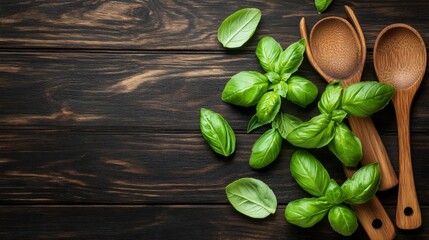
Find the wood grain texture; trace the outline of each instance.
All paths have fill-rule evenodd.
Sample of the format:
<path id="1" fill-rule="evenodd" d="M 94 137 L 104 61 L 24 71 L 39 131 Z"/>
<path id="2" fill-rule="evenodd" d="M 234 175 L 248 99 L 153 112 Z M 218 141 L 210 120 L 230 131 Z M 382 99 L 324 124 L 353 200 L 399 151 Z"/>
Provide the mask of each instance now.
<path id="1" fill-rule="evenodd" d="M 312 228 L 304 229 L 287 223 L 284 218 L 284 205 L 280 205 L 275 214 L 263 220 L 257 220 L 251 219 L 236 212 L 231 206 L 217 205 L 123 205 L 117 206 L 101 205 L 92 206 L 78 205 L 74 206 L 66 205 L 40 206 L 0 206 L 0 234 L 4 240 L 15 239 L 146 239 L 288 239 L 296 240 L 301 239 L 318 239 L 322 237 L 328 239 L 349 239 L 364 240 L 368 238 L 361 227 L 350 237 L 346 238 L 336 233 L 330 228 L 327 218 Z M 429 239 L 429 232 L 428 227 L 412 231 L 397 231 L 397 239 Z M 425 206 L 422 210 L 424 218 L 429 219 L 429 208 Z M 391 217 L 394 216 L 394 207 L 388 207 L 387 211 Z"/>

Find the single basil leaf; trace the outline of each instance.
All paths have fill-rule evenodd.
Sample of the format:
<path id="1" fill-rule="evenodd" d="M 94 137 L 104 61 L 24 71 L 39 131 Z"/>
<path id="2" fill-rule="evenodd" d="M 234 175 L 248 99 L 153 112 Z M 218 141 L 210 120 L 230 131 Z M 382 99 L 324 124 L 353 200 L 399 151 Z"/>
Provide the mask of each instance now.
<path id="1" fill-rule="evenodd" d="M 314 196 L 319 197 L 323 196 L 327 188 L 330 181 L 329 175 L 327 171 L 323 166 L 313 155 L 306 151 L 302 150 L 297 150 L 292 156 L 290 164 L 290 168 L 291 174 L 300 186 L 307 192 Z"/>
<path id="2" fill-rule="evenodd" d="M 351 179 L 346 180 L 341 187 L 345 196 L 345 202 L 349 204 L 362 204 L 370 200 L 375 193 L 377 192 L 380 181 L 380 169 L 378 163 L 372 163 L 374 164 L 367 165 L 361 168 L 355 172 Z"/>
<path id="3" fill-rule="evenodd" d="M 331 3 L 333 1 L 331 0 L 315 0 L 315 6 L 319 14 L 325 11 Z"/>
<path id="4" fill-rule="evenodd" d="M 314 117 L 308 122 L 304 122 L 297 127 L 291 132 L 288 135 L 286 139 L 293 145 L 298 147 L 307 148 L 320 148 L 327 145 L 334 137 L 335 129 L 335 122 L 330 119 L 329 115 L 325 114 L 321 114 Z"/>
<path id="5" fill-rule="evenodd" d="M 267 91 L 269 82 L 267 78 L 262 74 L 257 72 L 251 71 L 242 71 L 231 78 L 227 83 L 222 93 L 222 100 L 226 102 L 240 106 L 249 107 L 257 104 L 259 100 Z"/>
<path id="6" fill-rule="evenodd" d="M 300 119 L 294 116 L 287 114 L 283 113 L 279 113 L 276 117 L 272 123 L 272 127 L 278 130 L 282 137 L 282 138 L 287 139 L 288 134 L 298 127 L 302 122 Z"/>
<path id="7" fill-rule="evenodd" d="M 345 110 L 338 109 L 334 109 L 336 110 L 333 110 L 331 114 L 332 120 L 338 123 L 341 123 L 344 119 L 345 118 L 347 117 L 347 112 L 343 111 Z"/>
<path id="8" fill-rule="evenodd" d="M 356 231 L 358 227 L 358 223 L 357 218 L 355 212 L 351 209 L 345 206 L 339 205 L 340 206 L 335 206 L 331 208 L 328 215 L 328 219 L 330 224 L 333 229 L 333 230 L 342 235 L 346 236 L 350 236 Z"/>
<path id="9" fill-rule="evenodd" d="M 247 133 L 249 133 L 258 128 L 262 126 L 264 126 L 258 122 L 258 119 L 256 115 L 253 115 L 251 119 L 248 124 L 247 129 Z"/>
<path id="10" fill-rule="evenodd" d="M 288 84 L 285 82 L 282 81 L 280 82 L 275 85 L 273 90 L 279 95 L 284 98 L 286 98 L 288 93 Z"/>
<path id="11" fill-rule="evenodd" d="M 344 195 L 341 188 L 336 182 L 336 181 L 332 179 L 331 178 L 327 187 L 324 195 L 325 197 L 327 202 L 333 205 L 336 205 L 342 203 L 344 200 Z"/>
<path id="12" fill-rule="evenodd" d="M 279 56 L 283 50 L 281 46 L 274 38 L 270 37 L 265 37 L 260 40 L 256 49 L 256 55 L 259 60 L 261 66 L 266 72 L 270 72 L 274 71 L 274 67 L 277 60 Z"/>
<path id="13" fill-rule="evenodd" d="M 316 86 L 310 81 L 302 77 L 294 75 L 287 81 L 288 87 L 288 92 L 287 99 L 292 102 L 302 107 L 306 107 L 309 104 L 315 100 L 318 94 L 318 90 Z"/>
<path id="14" fill-rule="evenodd" d="M 258 138 L 253 147 L 251 155 L 249 161 L 250 166 L 255 169 L 259 169 L 264 167 L 268 165 L 276 159 L 279 154 L 281 150 L 282 140 L 280 133 L 275 129 L 270 129 Z"/>
<path id="15" fill-rule="evenodd" d="M 265 74 L 265 75 L 271 83 L 278 83 L 280 80 L 280 75 L 275 72 L 269 72 Z"/>
<path id="16" fill-rule="evenodd" d="M 226 18 L 222 23 L 218 30 L 218 41 L 223 44 L 224 48 L 235 48 L 240 47 L 250 39 L 254 33 L 260 21 L 261 17 L 261 10 L 254 8 L 246 8 L 237 11 L 231 15 Z"/>
<path id="17" fill-rule="evenodd" d="M 329 203 L 319 198 L 304 198 L 289 202 L 285 210 L 285 216 L 286 220 L 290 223 L 304 228 L 308 228 L 313 226 L 317 223 L 321 221 L 331 207 Z"/>
<path id="18" fill-rule="evenodd" d="M 291 77 L 292 73 L 284 73 L 280 75 L 280 80 L 285 82 Z"/>
<path id="19" fill-rule="evenodd" d="M 302 62 L 304 58 L 303 53 L 304 55 L 305 49 L 305 39 L 302 39 L 292 44 L 280 54 L 280 55 L 275 66 L 275 72 L 280 73 L 278 74 L 291 73 L 289 74 L 294 73 L 298 69 Z"/>
<path id="20" fill-rule="evenodd" d="M 360 117 L 367 117 L 380 110 L 384 108 L 395 93 L 395 88 L 389 84 L 372 81 L 366 81 L 357 83 L 347 86 L 344 90 L 342 98 L 342 109 L 353 115 Z"/>
<path id="21" fill-rule="evenodd" d="M 320 112 L 330 114 L 333 110 L 340 109 L 341 105 L 341 99 L 342 89 L 341 82 L 337 81 L 332 83 L 328 84 L 325 90 L 322 94 L 320 99 L 318 103 L 318 107 Z"/>
<path id="22" fill-rule="evenodd" d="M 229 156 L 235 151 L 236 141 L 235 135 L 231 127 L 225 119 L 219 114 L 204 108 L 200 108 L 200 129 L 203 137 L 207 142 L 211 149 L 217 153 L 224 156 Z"/>
<path id="23" fill-rule="evenodd" d="M 280 109 L 281 105 L 281 99 L 278 93 L 277 93 L 273 91 L 269 91 L 264 94 L 259 101 L 256 107 L 256 114 L 258 118 L 259 123 L 264 124 L 266 124 L 272 122 L 276 116 Z"/>
<path id="24" fill-rule="evenodd" d="M 362 158 L 363 155 L 361 141 L 353 133 L 344 123 L 339 123 L 335 129 L 335 134 L 334 138 L 328 145 L 329 150 L 336 155 L 336 156 L 345 166 L 350 167 L 356 167 L 359 162 Z"/>
<path id="25" fill-rule="evenodd" d="M 277 206 L 277 201 L 276 197 L 271 189 L 263 182 L 257 179 L 251 178 L 242 178 L 229 184 L 226 188 L 226 194 L 229 201 L 234 208 L 241 213 L 247 216 L 254 218 L 264 218 L 270 215 L 275 213 Z"/>

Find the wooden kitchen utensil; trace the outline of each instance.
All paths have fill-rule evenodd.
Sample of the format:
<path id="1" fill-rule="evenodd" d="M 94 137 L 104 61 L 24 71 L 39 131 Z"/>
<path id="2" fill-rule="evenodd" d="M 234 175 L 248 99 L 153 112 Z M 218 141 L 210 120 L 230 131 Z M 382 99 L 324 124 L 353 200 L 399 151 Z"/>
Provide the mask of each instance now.
<path id="1" fill-rule="evenodd" d="M 415 94 L 421 83 L 425 72 L 427 60 L 427 56 L 425 44 L 422 38 L 415 29 L 405 24 L 393 24 L 382 30 L 376 40 L 374 51 L 374 64 L 376 73 L 380 82 L 385 82 L 391 84 L 396 87 L 396 92 L 392 99 L 395 109 L 397 121 L 398 133 L 399 157 L 399 186 L 398 199 L 396 213 L 396 225 L 402 229 L 415 229 L 421 226 L 422 222 L 420 209 L 415 187 L 412 167 L 410 145 L 410 131 L 409 129 L 411 105 Z"/>
<path id="2" fill-rule="evenodd" d="M 350 8 L 346 6 L 346 12 L 353 23 L 354 27 L 345 19 L 338 17 L 328 17 L 319 21 L 313 28 L 310 35 L 310 40 L 308 37 L 304 18 L 301 19 L 300 26 L 301 36 L 306 39 L 306 50 L 308 59 L 312 65 L 326 81 L 330 82 L 341 79 L 344 86 L 360 81 L 366 56 L 366 46 L 364 37 L 358 21 L 354 13 Z M 397 178 L 380 137 L 371 119 L 369 118 L 358 118 L 350 117 L 349 122 L 354 133 L 361 139 L 364 156 L 362 160 L 363 165 L 378 161 L 382 172 L 382 184 L 379 189 L 385 190 L 394 187 L 397 183 Z M 377 197 L 375 195 L 370 201 L 362 205 L 352 206 L 356 213 L 361 224 L 371 239 L 393 239 L 396 235 L 394 226 Z M 346 174 L 349 178 L 353 175 L 354 171 L 350 169 L 344 168 Z"/>

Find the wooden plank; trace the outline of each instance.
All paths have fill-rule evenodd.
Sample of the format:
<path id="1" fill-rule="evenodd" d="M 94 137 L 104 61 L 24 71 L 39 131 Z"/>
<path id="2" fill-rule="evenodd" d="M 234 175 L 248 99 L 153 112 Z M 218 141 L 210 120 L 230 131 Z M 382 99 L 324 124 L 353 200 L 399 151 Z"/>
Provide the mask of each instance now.
<path id="1" fill-rule="evenodd" d="M 215 155 L 209 148 L 199 134 L 160 134 L 154 133 L 108 132 L 27 131 L 0 131 L 0 203 L 37 203 L 41 202 L 56 203 L 226 203 L 224 188 L 227 184 L 241 177 L 253 177 L 261 179 L 271 186 L 278 197 L 280 203 L 286 203 L 294 199 L 309 196 L 299 188 L 290 175 L 289 164 L 290 157 L 295 148 L 284 142 L 282 151 L 277 161 L 267 168 L 259 171 L 252 170 L 248 164 L 252 145 L 263 131 L 252 134 L 237 134 L 237 148 L 233 157 L 226 159 Z M 421 204 L 429 204 L 429 186 L 426 181 L 429 164 L 425 157 L 429 155 L 427 134 L 413 135 L 412 150 L 417 191 Z M 330 172 L 331 177 L 341 182 L 346 180 L 338 160 L 325 149 L 312 151 L 323 163 Z M 397 170 L 397 136 L 382 137 Z M 379 195 L 384 204 L 395 204 L 397 193 L 395 189 Z"/>
<path id="2" fill-rule="evenodd" d="M 198 116 L 200 107 L 207 107 L 222 114 L 237 131 L 244 131 L 250 118 L 254 114 L 255 108 L 240 108 L 222 102 L 220 98 L 222 90 L 230 77 L 242 70 L 261 70 L 254 54 L 235 53 L 215 54 L 171 54 L 59 53 L 52 52 L 36 53 L 1 52 L 0 57 L 0 126 L 90 127 L 118 128 L 130 127 L 135 131 L 141 130 L 166 131 L 198 131 Z M 429 128 L 428 116 L 429 96 L 429 78 L 427 74 L 415 99 L 411 122 L 412 132 L 427 132 Z M 395 114 L 390 105 L 385 111 L 375 115 L 374 120 L 381 133 L 396 131 Z M 312 80 L 318 87 L 321 93 L 327 85 L 305 60 L 298 74 Z M 286 102 L 283 111 L 307 118 L 317 114 L 317 103 L 312 104 L 306 110 Z M 373 57 L 369 56 L 363 79 L 372 80 L 376 79 L 371 62 Z"/>
<path id="3" fill-rule="evenodd" d="M 0 206 L 0 234 L 4 240 L 9 239 L 140 239 L 345 239 L 332 230 L 326 218 L 312 228 L 304 229 L 287 223 L 284 218 L 284 205 L 280 205 L 275 215 L 262 220 L 255 220 L 241 215 L 228 205 L 160 205 L 88 206 L 54 205 L 56 206 Z M 410 231 L 397 231 L 397 239 L 429 239 L 429 228 L 422 227 L 421 229 Z M 369 239 L 360 226 L 357 231 L 348 239 Z M 423 220 L 429 220 L 429 207 L 425 205 L 422 209 Z M 387 207 L 387 212 L 393 220 L 395 207 Z"/>
<path id="4" fill-rule="evenodd" d="M 391 23 L 400 22 L 408 23 L 420 31 L 427 43 L 429 38 L 427 11 L 429 7 L 426 0 L 405 1 L 383 0 L 371 0 L 334 2 L 325 14 L 320 15 L 316 12 L 313 1 L 304 2 L 300 0 L 286 1 L 279 0 L 267 2 L 263 0 L 241 1 L 202 1 L 198 0 L 184 1 L 171 0 L 157 1 L 68 1 L 1 1 L 0 6 L 0 48 L 52 48 L 105 49 L 178 50 L 211 50 L 224 51 L 216 38 L 217 30 L 224 18 L 238 9 L 249 7 L 255 7 L 261 9 L 263 13 L 263 18 L 256 34 L 244 49 L 253 50 L 257 44 L 257 40 L 266 35 L 270 35 L 278 39 L 283 43 L 289 43 L 299 38 L 298 24 L 301 17 L 305 16 L 310 27 L 322 17 L 331 15 L 346 16 L 342 4 L 348 4 L 355 10 L 365 33 L 368 48 L 372 48 L 377 35 L 381 29 Z"/>

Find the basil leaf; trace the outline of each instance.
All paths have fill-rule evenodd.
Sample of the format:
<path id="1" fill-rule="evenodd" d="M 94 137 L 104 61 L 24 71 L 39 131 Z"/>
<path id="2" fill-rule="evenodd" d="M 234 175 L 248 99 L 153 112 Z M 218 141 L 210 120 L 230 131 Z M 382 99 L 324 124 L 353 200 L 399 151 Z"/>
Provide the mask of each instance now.
<path id="1" fill-rule="evenodd" d="M 223 44 L 224 48 L 235 48 L 240 47 L 250 39 L 254 33 L 258 25 L 261 18 L 261 10 L 254 8 L 246 8 L 237 11 L 231 15 L 226 18 L 222 23 L 218 30 L 218 41 Z"/>
<path id="2" fill-rule="evenodd" d="M 242 71 L 231 78 L 227 83 L 222 93 L 222 100 L 226 102 L 240 106 L 249 107 L 257 104 L 260 98 L 266 93 L 268 86 L 269 80 L 262 74 L 257 72 L 251 71 Z"/>
<path id="3" fill-rule="evenodd" d="M 263 182 L 257 179 L 251 178 L 242 178 L 229 184 L 226 188 L 226 194 L 229 201 L 234 208 L 241 213 L 247 216 L 254 218 L 264 218 L 271 214 L 275 213 L 277 206 L 277 201 L 276 197 L 271 189 Z"/>
<path id="4" fill-rule="evenodd" d="M 336 156 L 345 166 L 350 167 L 356 167 L 359 162 L 362 158 L 363 155 L 361 142 L 358 137 L 355 136 L 352 132 L 347 126 L 347 125 L 343 123 L 339 123 L 335 130 L 335 134 L 334 138 L 328 145 L 329 150 L 336 155 Z"/>
<path id="5" fill-rule="evenodd" d="M 332 179 L 331 178 L 327 187 L 324 195 L 328 203 L 335 205 L 342 203 L 344 200 L 344 195 L 341 188 L 336 182 L 336 181 Z"/>
<path id="6" fill-rule="evenodd" d="M 348 114 L 344 110 L 338 109 L 336 109 L 332 111 L 331 115 L 331 119 L 336 122 L 339 123 L 341 123 L 344 119 L 345 118 L 346 118 Z"/>
<path id="7" fill-rule="evenodd" d="M 361 82 L 350 85 L 344 89 L 342 100 L 342 109 L 353 115 L 361 117 L 367 117 L 380 110 L 384 108 L 395 93 L 395 88 L 389 84 L 372 81 L 367 81 L 365 82 Z"/>
<path id="8" fill-rule="evenodd" d="M 318 103 L 318 107 L 320 112 L 330 114 L 333 110 L 340 109 L 341 105 L 341 99 L 342 89 L 341 82 L 337 81 L 329 84 L 327 86 L 322 94 L 320 99 Z"/>
<path id="9" fill-rule="evenodd" d="M 253 115 L 251 119 L 248 124 L 247 129 L 247 133 L 249 133 L 258 128 L 264 125 L 262 123 L 261 125 L 258 121 L 258 119 L 256 115 Z"/>
<path id="10" fill-rule="evenodd" d="M 315 0 L 315 5 L 317 10 L 319 14 L 325 11 L 331 3 L 333 1 L 331 0 Z"/>
<path id="11" fill-rule="evenodd" d="M 367 165 L 361 168 L 355 172 L 351 179 L 346 180 L 341 187 L 345 196 L 345 202 L 349 204 L 362 204 L 370 200 L 373 195 L 377 192 L 380 181 L 380 171 L 378 163 L 372 163 L 374 164 Z"/>
<path id="12" fill-rule="evenodd" d="M 292 102 L 302 107 L 306 107 L 309 104 L 315 100 L 318 94 L 318 90 L 316 86 L 310 81 L 302 77 L 294 75 L 287 81 L 288 85 L 288 92 L 287 99 Z"/>
<path id="13" fill-rule="evenodd" d="M 284 73 L 280 75 L 280 80 L 285 82 L 291 77 L 292 73 Z"/>
<path id="14" fill-rule="evenodd" d="M 280 75 L 275 72 L 269 72 L 265 74 L 265 75 L 271 83 L 278 83 L 280 80 Z"/>
<path id="15" fill-rule="evenodd" d="M 289 114 L 281 113 L 276 116 L 276 117 L 272 123 L 272 127 L 278 130 L 282 137 L 282 138 L 287 139 L 288 134 L 294 130 L 296 128 L 303 122 L 298 118 Z"/>
<path id="16" fill-rule="evenodd" d="M 278 93 L 277 93 L 273 91 L 269 91 L 264 94 L 259 101 L 256 107 L 256 114 L 258 118 L 259 123 L 264 124 L 266 124 L 273 121 L 280 109 L 281 105 L 281 99 Z"/>
<path id="17" fill-rule="evenodd" d="M 286 98 L 288 93 L 288 84 L 285 82 L 282 81 L 278 83 L 274 86 L 273 91 L 274 91 L 279 95 L 284 98 Z"/>
<path id="18" fill-rule="evenodd" d="M 203 137 L 207 142 L 211 149 L 217 153 L 224 156 L 229 156 L 235 151 L 236 141 L 235 135 L 231 127 L 225 119 L 219 114 L 204 108 L 200 108 L 200 129 Z"/>
<path id="19" fill-rule="evenodd" d="M 301 64 L 304 58 L 303 53 L 304 55 L 305 49 L 305 39 L 302 39 L 292 44 L 280 54 L 280 55 L 275 66 L 275 72 L 280 73 L 278 74 L 290 73 L 294 73 L 298 68 Z"/>
<path id="20" fill-rule="evenodd" d="M 327 171 L 323 166 L 313 155 L 306 151 L 302 150 L 297 150 L 292 156 L 290 163 L 290 168 L 291 174 L 300 186 L 307 192 L 314 196 L 319 197 L 323 196 L 325 191 L 327 188 L 330 181 L 329 175 Z"/>
<path id="21" fill-rule="evenodd" d="M 270 37 L 265 37 L 260 40 L 256 49 L 256 55 L 259 60 L 261 67 L 267 72 L 273 72 L 275 64 L 279 56 L 283 50 L 281 46 L 274 38 Z"/>
<path id="22" fill-rule="evenodd" d="M 350 236 L 356 231 L 358 227 L 358 223 L 357 218 L 355 212 L 351 209 L 345 206 L 339 205 L 340 206 L 335 206 L 331 208 L 328 215 L 328 219 L 330 224 L 334 231 L 335 231 L 342 235 L 346 236 Z"/>
<path id="23" fill-rule="evenodd" d="M 285 216 L 286 220 L 290 223 L 304 228 L 308 228 L 313 226 L 320 221 L 321 221 L 331 207 L 329 203 L 319 198 L 304 198 L 289 202 L 285 210 Z"/>
<path id="24" fill-rule="evenodd" d="M 275 129 L 270 129 L 258 138 L 253 147 L 251 155 L 249 161 L 250 166 L 255 169 L 259 169 L 264 167 L 268 165 L 276 159 L 279 154 L 281 150 L 282 140 L 280 133 Z"/>
<path id="25" fill-rule="evenodd" d="M 330 120 L 329 115 L 325 114 L 321 114 L 314 117 L 308 122 L 304 122 L 287 135 L 286 139 L 293 145 L 298 147 L 307 148 L 320 148 L 327 145 L 334 137 L 335 129 L 335 122 Z"/>

